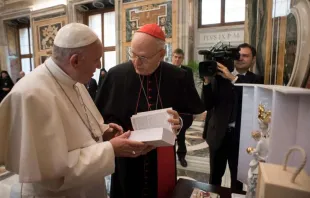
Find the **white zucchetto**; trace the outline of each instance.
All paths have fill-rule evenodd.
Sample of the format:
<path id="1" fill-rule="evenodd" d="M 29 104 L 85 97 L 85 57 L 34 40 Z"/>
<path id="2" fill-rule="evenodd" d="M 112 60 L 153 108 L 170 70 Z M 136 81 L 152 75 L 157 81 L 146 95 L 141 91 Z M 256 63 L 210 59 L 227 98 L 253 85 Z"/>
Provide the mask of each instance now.
<path id="1" fill-rule="evenodd" d="M 58 31 L 54 40 L 54 45 L 55 45 L 62 48 L 76 48 L 83 47 L 89 45 L 93 43 L 98 39 L 99 39 L 93 30 L 92 30 L 87 26 L 83 24 L 79 23 L 71 23 L 64 26 Z"/>

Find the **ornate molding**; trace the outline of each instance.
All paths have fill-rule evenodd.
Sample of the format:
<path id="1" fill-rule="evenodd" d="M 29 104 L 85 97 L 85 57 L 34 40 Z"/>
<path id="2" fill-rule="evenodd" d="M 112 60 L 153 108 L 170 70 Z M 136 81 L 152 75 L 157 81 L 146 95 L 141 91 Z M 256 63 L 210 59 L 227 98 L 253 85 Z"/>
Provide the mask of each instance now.
<path id="1" fill-rule="evenodd" d="M 1 0 L 5 2 L 5 4 L 10 4 L 19 2 L 23 1 L 27 1 L 25 0 Z"/>
<path id="2" fill-rule="evenodd" d="M 69 0 L 68 3 L 68 7 L 67 5 L 68 11 L 69 23 L 71 22 L 75 22 L 77 21 L 76 10 L 76 6 L 78 5 L 92 2 L 94 0 Z"/>
<path id="3" fill-rule="evenodd" d="M 5 12 L 2 12 L 0 15 L 1 20 L 5 20 L 14 19 L 22 17 L 29 16 L 31 11 L 31 9 L 29 8 L 26 8 L 22 9 L 15 9 L 9 10 Z"/>
<path id="4" fill-rule="evenodd" d="M 31 16 L 34 20 L 35 19 L 51 15 L 65 14 L 66 12 L 66 6 L 64 5 L 59 5 L 51 7 L 50 7 L 38 10 L 31 12 Z"/>
<path id="5" fill-rule="evenodd" d="M 297 26 L 297 45 L 296 56 L 292 73 L 291 77 L 288 83 L 288 87 L 289 86 L 301 87 L 304 83 L 306 77 L 307 79 L 308 69 L 309 71 L 308 65 L 310 61 L 310 46 L 309 48 L 310 39 L 309 34 L 310 36 L 310 2 L 307 0 L 303 0 L 299 2 L 291 9 L 291 12 L 294 16 L 296 20 Z"/>

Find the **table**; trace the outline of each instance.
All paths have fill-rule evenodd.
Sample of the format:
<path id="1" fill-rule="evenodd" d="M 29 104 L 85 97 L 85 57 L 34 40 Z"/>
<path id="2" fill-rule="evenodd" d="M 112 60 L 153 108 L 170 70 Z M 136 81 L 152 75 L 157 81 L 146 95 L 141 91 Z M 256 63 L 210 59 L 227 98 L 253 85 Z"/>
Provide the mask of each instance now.
<path id="1" fill-rule="evenodd" d="M 212 192 L 216 193 L 220 195 L 220 198 L 231 198 L 231 189 L 223 187 L 215 186 L 205 183 L 180 178 L 178 181 L 176 186 L 174 190 L 172 198 L 190 198 L 191 195 L 194 188 L 198 188 L 205 191 Z M 235 193 L 241 194 L 245 194 L 245 192 L 243 191 L 241 192 L 237 192 Z"/>

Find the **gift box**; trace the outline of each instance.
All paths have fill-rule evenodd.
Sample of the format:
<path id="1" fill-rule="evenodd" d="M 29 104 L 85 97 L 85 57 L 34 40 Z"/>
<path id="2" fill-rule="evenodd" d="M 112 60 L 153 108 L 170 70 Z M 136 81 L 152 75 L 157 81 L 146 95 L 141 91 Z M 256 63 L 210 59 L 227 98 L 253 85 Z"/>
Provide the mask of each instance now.
<path id="1" fill-rule="evenodd" d="M 130 136 L 129 139 L 132 140 L 133 140 L 146 143 L 146 144 L 157 147 L 172 146 L 175 144 L 175 140 L 176 138 L 175 134 L 171 131 L 165 128 L 152 128 L 150 129 L 145 129 L 132 131 Z"/>
<path id="2" fill-rule="evenodd" d="M 306 155 L 303 149 L 299 147 L 294 147 L 289 150 L 285 160 L 284 165 L 280 165 L 265 163 L 260 163 L 259 166 L 258 183 L 256 191 L 256 197 L 259 198 L 304 198 L 310 198 L 310 178 L 307 174 L 303 169 L 306 163 Z M 298 168 L 290 167 L 287 168 L 287 162 L 288 157 L 293 150 L 298 150 L 302 152 L 304 160 Z"/>

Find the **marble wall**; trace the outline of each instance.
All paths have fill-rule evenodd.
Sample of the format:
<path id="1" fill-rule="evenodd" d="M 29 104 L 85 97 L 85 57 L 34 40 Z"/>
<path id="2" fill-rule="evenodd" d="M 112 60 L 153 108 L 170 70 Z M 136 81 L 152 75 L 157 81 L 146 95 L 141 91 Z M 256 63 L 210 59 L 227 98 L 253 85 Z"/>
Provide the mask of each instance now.
<path id="1" fill-rule="evenodd" d="M 205 28 L 197 28 L 195 32 L 195 54 L 194 56 L 196 61 L 201 61 L 203 60 L 203 56 L 198 54 L 199 49 L 200 50 L 206 50 L 210 49 L 218 43 L 229 44 L 233 46 L 237 46 L 242 43 L 244 42 L 244 25 L 236 25 L 232 26 L 219 27 Z"/>

